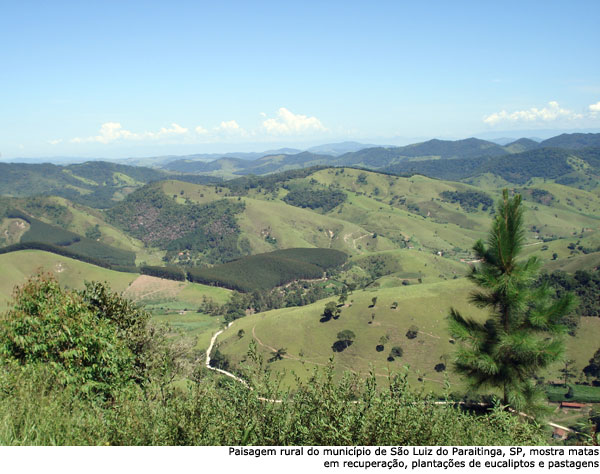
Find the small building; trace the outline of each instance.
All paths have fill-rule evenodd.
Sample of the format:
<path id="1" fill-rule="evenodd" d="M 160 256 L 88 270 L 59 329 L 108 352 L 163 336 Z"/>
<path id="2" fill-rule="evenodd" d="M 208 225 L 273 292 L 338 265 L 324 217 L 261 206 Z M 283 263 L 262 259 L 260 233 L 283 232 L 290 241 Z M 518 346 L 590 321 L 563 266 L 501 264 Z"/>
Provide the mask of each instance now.
<path id="1" fill-rule="evenodd" d="M 587 406 L 585 405 L 587 404 L 572 402 L 566 402 L 562 401 L 560 405 L 561 408 L 576 409 L 581 409 Z"/>
<path id="2" fill-rule="evenodd" d="M 553 439 L 562 440 L 566 439 L 567 437 L 567 431 L 563 429 L 559 428 L 554 428 L 552 436 Z"/>

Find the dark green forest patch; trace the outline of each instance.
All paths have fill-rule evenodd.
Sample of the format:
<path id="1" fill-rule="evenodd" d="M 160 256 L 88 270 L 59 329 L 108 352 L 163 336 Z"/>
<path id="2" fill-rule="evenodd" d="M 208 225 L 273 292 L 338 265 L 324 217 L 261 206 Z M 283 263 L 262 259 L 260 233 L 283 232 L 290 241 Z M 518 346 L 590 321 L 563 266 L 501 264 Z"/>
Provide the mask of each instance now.
<path id="1" fill-rule="evenodd" d="M 454 203 L 459 203 L 464 210 L 468 212 L 475 212 L 481 205 L 482 211 L 487 211 L 494 203 L 493 199 L 488 195 L 482 192 L 476 191 L 444 191 L 439 195 L 444 201 Z"/>
<path id="2" fill-rule="evenodd" d="M 53 225 L 47 224 L 18 210 L 11 210 L 6 213 L 6 217 L 23 219 L 30 224 L 30 229 L 20 238 L 20 243 L 28 248 L 38 248 L 69 256 L 90 263 L 99 264 L 106 267 L 135 267 L 135 253 L 121 249 L 116 248 L 82 236 Z M 36 246 L 35 244 L 40 244 L 45 247 Z M 59 251 L 66 249 L 67 253 Z M 18 251 L 23 248 L 14 248 Z"/>
<path id="3" fill-rule="evenodd" d="M 188 271 L 188 278 L 193 282 L 216 285 L 244 292 L 267 290 L 299 279 L 317 279 L 323 277 L 325 270 L 341 265 L 347 258 L 346 254 L 336 250 L 303 248 L 305 249 L 290 249 L 244 257 L 237 260 L 209 268 L 194 268 Z"/>
<path id="4" fill-rule="evenodd" d="M 344 202 L 347 198 L 346 194 L 341 191 L 324 188 L 322 189 L 306 187 L 298 187 L 290 191 L 282 200 L 286 203 L 297 207 L 308 208 L 315 210 L 321 210 L 326 213 Z"/>

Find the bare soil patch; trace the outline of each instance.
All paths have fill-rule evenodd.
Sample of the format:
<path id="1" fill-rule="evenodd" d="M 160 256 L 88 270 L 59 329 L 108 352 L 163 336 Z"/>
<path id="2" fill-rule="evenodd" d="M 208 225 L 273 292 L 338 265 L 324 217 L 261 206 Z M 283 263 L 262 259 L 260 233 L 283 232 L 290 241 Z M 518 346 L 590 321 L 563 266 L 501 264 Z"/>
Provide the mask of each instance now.
<path id="1" fill-rule="evenodd" d="M 185 286 L 185 283 L 146 275 L 141 275 L 136 278 L 124 292 L 123 295 L 135 301 L 147 299 L 172 299 L 177 297 L 177 296 Z"/>

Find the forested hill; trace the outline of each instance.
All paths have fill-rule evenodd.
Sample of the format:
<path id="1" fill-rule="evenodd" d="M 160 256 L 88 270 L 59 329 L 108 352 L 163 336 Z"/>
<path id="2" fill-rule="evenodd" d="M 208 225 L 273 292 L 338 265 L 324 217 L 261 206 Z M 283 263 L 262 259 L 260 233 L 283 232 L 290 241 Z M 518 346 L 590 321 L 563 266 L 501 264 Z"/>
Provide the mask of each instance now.
<path id="1" fill-rule="evenodd" d="M 161 180 L 174 175 L 165 171 L 146 167 L 132 166 L 102 161 L 91 161 L 85 163 L 62 166 L 49 163 L 37 164 L 11 163 L 0 163 L 0 194 L 4 196 L 17 197 L 26 197 L 38 195 L 51 195 L 65 197 L 74 202 L 96 208 L 107 208 L 112 206 L 130 192 L 150 182 Z M 184 176 L 176 175 L 177 178 L 198 183 L 215 182 L 214 178 L 194 176 Z"/>
<path id="2" fill-rule="evenodd" d="M 474 177 L 483 172 L 494 173 L 495 165 L 501 165 L 504 158 L 514 164 L 516 159 L 528 161 L 539 158 L 544 154 L 551 163 L 551 169 L 530 171 L 524 173 L 506 172 L 506 166 L 501 167 L 503 180 L 509 175 L 516 176 L 517 182 L 522 182 L 523 176 L 550 176 L 554 179 L 559 179 L 561 173 L 570 173 L 571 168 L 556 169 L 557 153 L 572 154 L 587 161 L 582 155 L 586 149 L 600 148 L 600 134 L 565 134 L 539 143 L 530 139 L 522 138 L 502 146 L 492 142 L 475 138 L 453 141 L 435 139 L 405 146 L 369 147 L 335 156 L 324 154 L 316 154 L 310 151 L 293 154 L 277 154 L 267 155 L 255 160 L 245 160 L 233 157 L 219 159 L 211 162 L 199 161 L 187 158 L 173 161 L 164 167 L 171 172 L 203 174 L 227 179 L 243 175 L 263 175 L 292 169 L 316 166 L 350 166 L 396 173 L 422 173 L 429 176 L 447 179 L 462 179 Z M 493 168 L 483 171 L 486 166 Z M 559 148 L 561 152 L 551 151 Z M 535 165 L 539 160 L 528 165 Z M 518 158 L 512 159 L 515 154 Z"/>
<path id="3" fill-rule="evenodd" d="M 504 149 L 512 153 L 518 153 L 535 149 L 541 147 L 540 143 L 530 139 L 526 138 L 521 138 L 504 146 Z"/>
<path id="4" fill-rule="evenodd" d="M 543 141 L 539 144 L 544 147 L 557 147 L 571 149 L 578 149 L 590 147 L 600 147 L 600 133 L 575 133 L 573 134 L 563 134 Z"/>
<path id="5" fill-rule="evenodd" d="M 234 200 L 218 199 L 205 204 L 189 203 L 185 205 L 177 204 L 173 198 L 166 196 L 159 183 L 152 183 L 133 192 L 124 200 L 105 213 L 112 224 L 145 243 L 175 253 L 185 251 L 196 251 L 202 253 L 208 263 L 228 261 L 241 255 L 237 243 L 240 231 L 234 216 L 244 210 L 244 204 Z"/>
<path id="6" fill-rule="evenodd" d="M 599 163 L 600 149 L 586 149 L 578 151 L 572 151 L 556 148 L 539 148 L 519 153 L 500 157 L 445 160 L 403 161 L 384 168 L 381 171 L 397 174 L 420 174 L 441 179 L 458 181 L 479 176 L 488 173 L 495 175 L 511 183 L 522 184 L 535 177 L 553 179 L 562 184 L 584 186 L 595 186 L 600 170 Z"/>
<path id="7" fill-rule="evenodd" d="M 310 166 L 318 164 L 333 164 L 334 160 L 332 156 L 315 154 L 310 152 L 303 152 L 295 154 L 285 154 L 269 155 L 252 161 L 236 158 L 224 157 L 210 162 L 198 161 L 186 159 L 176 160 L 167 164 L 164 168 L 170 171 L 184 173 L 199 173 L 212 174 L 229 173 L 237 175 L 245 175 L 252 174 L 261 175 L 276 172 L 283 171 L 289 168 L 294 168 Z"/>
<path id="8" fill-rule="evenodd" d="M 397 156 L 408 157 L 426 157 L 424 156 L 438 157 L 444 159 L 507 155 L 508 152 L 501 146 L 491 142 L 474 138 L 453 141 L 434 139 L 424 142 L 400 147 L 390 148 Z M 354 152 L 353 155 L 359 157 L 370 149 Z"/>
<path id="9" fill-rule="evenodd" d="M 0 163 L 0 188 L 5 196 L 23 197 L 35 195 L 57 195 L 94 207 L 108 207 L 116 193 L 127 192 L 131 189 L 152 181 L 163 179 L 166 175 L 164 171 L 99 161 L 64 166 L 60 166 L 48 163 L 42 164 Z"/>

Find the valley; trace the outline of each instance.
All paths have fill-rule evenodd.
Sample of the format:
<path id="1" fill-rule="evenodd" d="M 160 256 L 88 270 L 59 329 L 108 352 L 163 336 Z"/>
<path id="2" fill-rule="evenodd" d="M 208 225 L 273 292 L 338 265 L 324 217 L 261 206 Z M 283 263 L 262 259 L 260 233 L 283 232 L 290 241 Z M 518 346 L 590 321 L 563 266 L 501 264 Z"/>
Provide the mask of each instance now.
<path id="1" fill-rule="evenodd" d="M 96 163 L 54 170 L 38 181 L 34 164 L 18 179 L 32 182 L 30 195 L 21 187 L 4 185 L 0 202 L 0 311 L 10 310 L 12 290 L 39 272 L 50 273 L 66 289 L 83 290 L 85 281 L 105 282 L 114 291 L 150 312 L 153 324 L 167 325 L 171 340 L 192 341 L 195 370 L 200 370 L 212 337 L 221 329 L 209 358 L 213 367 L 225 369 L 243 377 L 251 351 L 267 375 L 289 391 L 311 381 L 316 370 L 331 370 L 335 380 L 342 380 L 346 372 L 366 381 L 372 375 L 384 385 L 397 373 L 406 373 L 408 385 L 440 397 L 449 393 L 456 399 L 477 398 L 453 367 L 458 342 L 449 335 L 447 317 L 451 307 L 483 323 L 489 314 L 469 303 L 474 286 L 467 276 L 480 262 L 472 249 L 475 242 L 486 237 L 504 188 L 522 195 L 525 217 L 523 257 L 537 256 L 546 274 L 558 275 L 582 272 L 596 279 L 600 262 L 600 189 L 597 185 L 598 168 L 591 148 L 558 153 L 524 142 L 500 148 L 478 143 L 432 143 L 396 150 L 369 149 L 303 162 L 297 156 L 295 164 L 319 166 L 284 170 L 264 165 L 269 174 L 235 177 L 233 172 L 219 174 L 201 167 L 171 161 L 170 170 L 130 171 L 135 168 Z M 594 379 L 583 374 L 599 348 L 600 318 L 575 311 L 565 341 L 572 382 L 589 383 Z M 507 167 L 511 156 L 533 161 L 518 174 L 491 166 L 499 155 Z M 562 381 L 564 364 L 557 364 L 535 375 L 540 384 Z M 415 172 L 438 162 L 443 169 L 469 169 L 468 161 L 479 160 L 472 174 Z M 556 176 L 541 170 L 540 157 L 556 164 Z M 189 169 L 206 174 L 172 175 Z M 289 160 L 258 158 L 262 164 Z M 86 165 L 103 172 L 90 175 Z M 91 193 L 104 199 L 86 199 Z M 74 195 L 74 180 L 81 184 Z M 403 158 L 388 160 L 390 153 Z"/>

